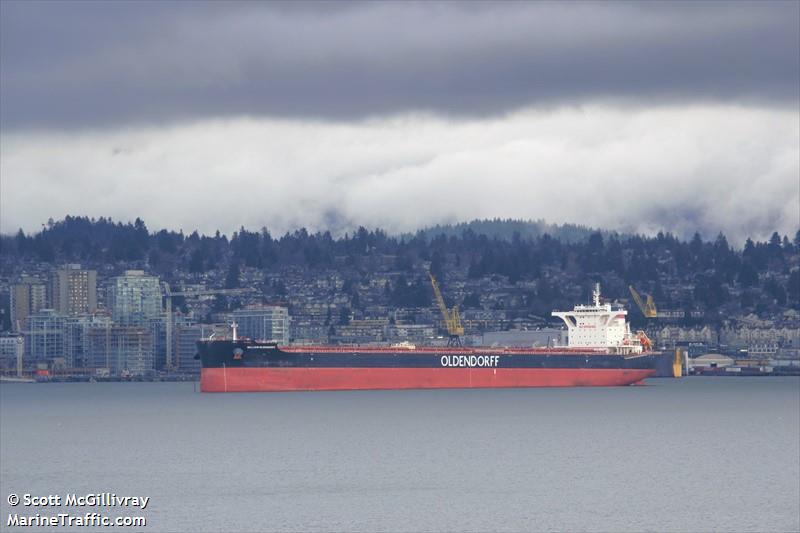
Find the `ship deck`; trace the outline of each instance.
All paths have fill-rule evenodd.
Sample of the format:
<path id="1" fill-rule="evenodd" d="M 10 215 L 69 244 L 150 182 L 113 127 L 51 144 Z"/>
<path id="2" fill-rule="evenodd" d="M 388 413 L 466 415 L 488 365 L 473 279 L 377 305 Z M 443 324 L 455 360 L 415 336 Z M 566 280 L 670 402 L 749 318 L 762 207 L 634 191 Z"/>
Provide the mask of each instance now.
<path id="1" fill-rule="evenodd" d="M 576 348 L 572 347 L 528 348 L 506 347 L 457 347 L 435 346 L 419 346 L 415 347 L 393 346 L 347 345 L 338 345 L 334 346 L 328 345 L 277 345 L 278 350 L 288 353 L 304 353 L 308 352 L 321 353 L 350 353 L 354 352 L 368 354 L 400 353 L 419 354 L 456 354 L 460 355 L 499 354 L 538 354 L 542 355 L 553 354 L 572 354 L 577 355 L 596 354 L 608 355 L 608 350 L 601 348 Z M 251 341 L 255 344 L 266 344 L 263 342 Z"/>

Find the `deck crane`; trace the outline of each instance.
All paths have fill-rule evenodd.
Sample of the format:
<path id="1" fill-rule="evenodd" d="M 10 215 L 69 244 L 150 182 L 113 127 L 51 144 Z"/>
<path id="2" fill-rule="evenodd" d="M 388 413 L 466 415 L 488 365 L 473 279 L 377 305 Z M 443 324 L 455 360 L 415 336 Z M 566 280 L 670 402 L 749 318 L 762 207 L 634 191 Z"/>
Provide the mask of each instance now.
<path id="1" fill-rule="evenodd" d="M 461 346 L 461 341 L 460 337 L 464 334 L 464 329 L 461 323 L 458 306 L 454 306 L 452 310 L 448 310 L 436 279 L 430 271 L 429 275 L 436 299 L 444 320 L 449 337 L 448 346 Z"/>
<path id="2" fill-rule="evenodd" d="M 629 286 L 630 292 L 637 305 L 640 309 L 646 318 L 655 318 L 658 314 L 653 299 L 651 295 L 646 295 L 646 302 L 643 302 L 640 296 L 633 286 Z"/>
<path id="3" fill-rule="evenodd" d="M 177 366 L 172 359 L 172 298 L 176 296 L 189 297 L 197 297 L 215 295 L 241 295 L 253 291 L 249 288 L 197 290 L 189 291 L 172 291 L 168 282 L 162 282 L 165 299 L 166 309 L 166 359 L 165 363 L 168 370 L 174 370 Z"/>

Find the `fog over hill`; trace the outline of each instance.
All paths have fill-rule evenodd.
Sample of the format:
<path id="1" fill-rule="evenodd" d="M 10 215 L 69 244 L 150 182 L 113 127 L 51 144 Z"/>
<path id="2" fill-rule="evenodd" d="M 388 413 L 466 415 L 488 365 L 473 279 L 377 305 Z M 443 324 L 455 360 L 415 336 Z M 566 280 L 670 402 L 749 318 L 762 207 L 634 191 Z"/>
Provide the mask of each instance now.
<path id="1" fill-rule="evenodd" d="M 730 243 L 723 231 L 707 237 L 698 231 L 686 238 L 667 231 L 659 231 L 652 235 L 630 232 L 621 232 L 575 224 L 551 224 L 544 220 L 527 220 L 506 218 L 476 219 L 470 221 L 422 227 L 410 232 L 394 232 L 378 227 L 359 227 L 352 229 L 338 221 L 332 225 L 337 230 L 300 227 L 285 232 L 265 226 L 255 227 L 242 226 L 230 232 L 205 232 L 197 228 L 170 228 L 148 225 L 140 216 L 133 220 L 121 220 L 107 216 L 96 217 L 67 215 L 64 219 L 50 219 L 37 230 L 26 232 L 20 228 L 16 232 L 0 233 L 0 244 L 5 245 L 5 250 L 20 251 L 14 242 L 21 238 L 45 245 L 55 251 L 66 246 L 67 256 L 78 248 L 99 252 L 110 247 L 125 255 L 124 249 L 132 244 L 132 234 L 138 234 L 138 239 L 168 235 L 172 239 L 192 241 L 211 239 L 229 241 L 254 236 L 272 241 L 297 239 L 304 241 L 310 237 L 329 243 L 363 240 L 365 234 L 374 235 L 381 240 L 390 240 L 396 244 L 413 241 L 426 243 L 434 247 L 444 239 L 472 241 L 504 241 L 506 246 L 521 242 L 529 243 L 546 238 L 558 241 L 566 245 L 583 244 L 592 239 L 623 241 L 660 240 L 666 239 L 673 243 L 704 242 L 710 244 L 721 240 L 732 250 L 740 251 L 746 246 Z M 790 233 L 772 232 L 767 240 L 748 236 L 747 241 L 758 243 L 793 241 L 800 246 L 800 221 Z"/>

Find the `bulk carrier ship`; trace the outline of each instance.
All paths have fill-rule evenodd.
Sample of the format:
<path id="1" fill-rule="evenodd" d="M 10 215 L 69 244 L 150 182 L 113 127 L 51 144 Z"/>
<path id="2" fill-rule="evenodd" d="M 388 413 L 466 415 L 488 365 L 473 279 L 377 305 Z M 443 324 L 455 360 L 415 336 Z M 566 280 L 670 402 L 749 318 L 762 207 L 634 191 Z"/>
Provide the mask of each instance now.
<path id="1" fill-rule="evenodd" d="M 198 341 L 198 356 L 201 361 L 201 391 L 206 392 L 305 391 L 316 390 L 475 388 L 615 386 L 636 384 L 655 374 L 659 359 L 666 355 L 651 351 L 651 343 L 643 332 L 632 333 L 626 318 L 627 312 L 624 308 L 601 302 L 599 285 L 595 285 L 592 305 L 576 305 L 572 311 L 551 313 L 564 321 L 568 330 L 568 346 L 536 348 L 452 347 L 416 346 L 405 343 L 388 347 L 346 346 L 281 346 L 276 343 L 237 337 L 235 322 L 229 339 L 209 338 Z"/>

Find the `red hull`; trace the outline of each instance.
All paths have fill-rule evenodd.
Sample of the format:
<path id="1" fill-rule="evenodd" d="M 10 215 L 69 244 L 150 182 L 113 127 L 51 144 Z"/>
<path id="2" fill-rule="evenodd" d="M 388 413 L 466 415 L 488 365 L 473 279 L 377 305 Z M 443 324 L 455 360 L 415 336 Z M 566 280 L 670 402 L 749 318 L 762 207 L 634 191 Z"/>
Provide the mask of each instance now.
<path id="1" fill-rule="evenodd" d="M 442 368 L 202 368 L 201 373 L 201 391 L 206 392 L 249 392 L 272 391 L 391 389 L 476 388 L 615 386 L 634 384 L 654 374 L 653 369 L 546 369 Z"/>

